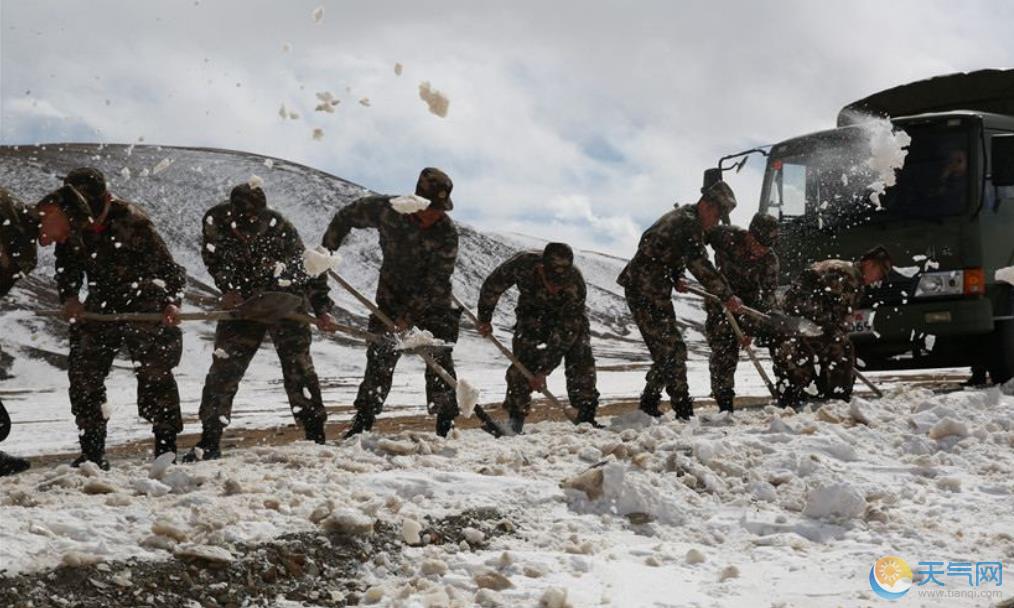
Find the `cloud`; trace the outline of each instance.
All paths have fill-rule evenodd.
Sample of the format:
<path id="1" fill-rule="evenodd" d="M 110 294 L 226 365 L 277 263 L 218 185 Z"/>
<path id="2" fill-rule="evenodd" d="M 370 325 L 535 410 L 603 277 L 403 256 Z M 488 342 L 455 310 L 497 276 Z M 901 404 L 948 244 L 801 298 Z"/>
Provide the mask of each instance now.
<path id="1" fill-rule="evenodd" d="M 1014 64 L 1014 41 L 1007 32 L 1014 6 L 1003 2 L 858 2 L 847 5 L 796 1 L 723 5 L 701 2 L 514 2 L 504 7 L 461 0 L 433 6 L 406 0 L 354 6 L 323 2 L 327 17 L 315 24 L 309 16 L 321 1 L 220 0 L 212 3 L 37 0 L 1 4 L 3 35 L 0 41 L 0 137 L 6 143 L 75 140 L 200 145 L 242 149 L 310 164 L 383 192 L 409 193 L 421 166 L 437 165 L 455 178 L 456 216 L 481 228 L 519 227 L 544 237 L 629 255 L 639 232 L 678 201 L 694 202 L 705 170 L 724 154 L 832 126 L 838 107 L 878 89 L 939 73 Z M 740 201 L 733 220 L 745 224 L 757 206 L 762 165 L 754 159 L 740 175 L 728 177 Z M 453 100 L 445 119 L 431 114 L 417 87 L 424 80 Z M 319 91 L 331 91 L 341 100 L 332 113 L 314 111 Z M 282 103 L 301 118 L 285 121 L 277 116 Z M 314 128 L 327 133 L 322 141 L 312 140 Z M 368 96 L 369 108 L 355 102 Z"/>

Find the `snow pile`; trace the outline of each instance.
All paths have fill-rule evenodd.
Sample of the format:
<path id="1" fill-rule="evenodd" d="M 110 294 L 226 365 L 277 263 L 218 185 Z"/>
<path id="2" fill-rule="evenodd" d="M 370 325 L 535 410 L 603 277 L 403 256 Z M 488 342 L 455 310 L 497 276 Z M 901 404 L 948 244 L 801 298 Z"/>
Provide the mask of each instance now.
<path id="1" fill-rule="evenodd" d="M 803 512 L 805 516 L 819 519 L 840 520 L 856 519 L 862 516 L 866 509 L 866 501 L 864 495 L 855 488 L 847 483 L 840 483 L 832 485 L 820 487 L 810 492 Z"/>
<path id="2" fill-rule="evenodd" d="M 575 479 L 581 480 L 563 484 L 571 509 L 579 513 L 611 514 L 645 522 L 656 521 L 676 526 L 680 525 L 685 519 L 679 508 L 675 493 L 662 492 L 668 484 L 660 484 L 657 478 L 635 471 L 628 465 L 617 462 L 611 462 L 601 467 L 594 468 Z"/>
<path id="3" fill-rule="evenodd" d="M 411 328 L 398 336 L 396 350 L 412 350 L 421 349 L 444 348 L 450 347 L 454 345 L 436 338 L 429 330 L 424 330 L 416 328 Z"/>
<path id="4" fill-rule="evenodd" d="M 880 204 L 880 197 L 885 193 L 887 188 L 895 185 L 897 177 L 895 172 L 904 166 L 905 159 L 908 153 L 907 149 L 911 142 L 911 137 L 903 130 L 895 130 L 892 123 L 888 119 L 879 118 L 862 123 L 862 127 L 868 139 L 870 148 L 870 157 L 867 161 L 867 166 L 875 173 L 876 179 L 867 186 L 871 190 L 870 199 L 878 208 Z"/>
<path id="5" fill-rule="evenodd" d="M 449 107 L 449 99 L 441 92 L 432 88 L 428 81 L 422 81 L 419 86 L 419 97 L 427 104 L 429 112 L 442 118 L 446 118 Z"/>
<path id="6" fill-rule="evenodd" d="M 323 246 L 318 246 L 313 249 L 306 249 L 302 256 L 303 267 L 306 274 L 312 277 L 317 277 L 333 269 L 339 264 L 341 260 L 340 256 L 329 251 Z"/>
<path id="7" fill-rule="evenodd" d="M 430 201 L 423 197 L 414 194 L 410 194 L 391 198 L 390 203 L 391 207 L 397 212 L 404 215 L 418 212 L 429 207 Z"/>

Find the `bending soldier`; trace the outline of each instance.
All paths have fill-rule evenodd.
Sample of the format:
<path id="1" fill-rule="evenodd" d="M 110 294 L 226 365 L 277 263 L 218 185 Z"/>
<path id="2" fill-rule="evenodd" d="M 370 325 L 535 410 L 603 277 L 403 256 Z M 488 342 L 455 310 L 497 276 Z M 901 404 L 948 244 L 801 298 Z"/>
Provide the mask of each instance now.
<path id="1" fill-rule="evenodd" d="M 215 283 L 223 293 L 223 308 L 231 309 L 260 292 L 279 291 L 303 295 L 317 316 L 318 327 L 326 331 L 333 331 L 335 320 L 330 312 L 333 307 L 325 277 L 313 278 L 305 273 L 301 258 L 305 248 L 295 227 L 277 211 L 267 208 L 266 196 L 261 188 L 243 184 L 232 189 L 229 200 L 209 209 L 202 221 L 202 258 Z M 325 440 L 324 426 L 327 417 L 310 351 L 312 332 L 310 326 L 300 321 L 284 320 L 270 325 L 256 321 L 224 320 L 218 323 L 215 335 L 215 354 L 205 382 L 200 409 L 203 435 L 195 447 L 183 457 L 186 462 L 214 459 L 220 456 L 220 439 L 232 416 L 232 404 L 244 374 L 266 335 L 270 335 L 281 365 L 284 386 L 294 418 L 302 426 L 307 439 L 322 444 Z"/>
<path id="2" fill-rule="evenodd" d="M 687 350 L 677 323 L 671 298 L 673 289 L 682 290 L 684 283 L 683 273 L 687 268 L 706 289 L 720 298 L 731 311 L 738 312 L 742 304 L 730 289 L 725 280 L 709 261 L 704 243 L 705 235 L 723 219 L 728 223 L 728 213 L 737 206 L 734 194 L 725 181 L 718 181 L 704 191 L 696 205 L 678 206 L 664 215 L 642 235 L 636 254 L 619 276 L 618 283 L 625 288 L 626 300 L 653 360 L 640 401 L 641 410 L 653 416 L 661 416 L 659 405 L 662 388 L 666 389 L 677 417 L 688 419 L 693 415 L 693 405 L 689 392 L 686 366 Z"/>
<path id="3" fill-rule="evenodd" d="M 73 465 L 91 461 L 106 469 L 105 444 L 108 413 L 105 382 L 119 348 L 126 347 L 133 361 L 138 384 L 138 414 L 153 424 L 154 455 L 176 451 L 176 436 L 182 429 L 178 388 L 172 370 L 179 362 L 183 345 L 178 316 L 185 280 L 185 270 L 175 263 L 169 250 L 144 212 L 135 205 L 117 198 L 107 190 L 103 173 L 88 167 L 72 171 L 64 178 L 64 186 L 37 203 L 41 224 L 39 242 L 44 246 L 56 243 L 56 282 L 66 317 L 71 321 L 69 362 L 70 398 L 82 452 Z M 85 311 L 95 313 L 163 312 L 163 323 L 94 322 L 81 319 Z M 88 296 L 83 304 L 78 297 L 87 276 Z"/>
<path id="4" fill-rule="evenodd" d="M 778 378 L 779 404 L 784 407 L 801 408 L 804 390 L 815 380 L 822 396 L 850 400 L 855 378 L 855 352 L 848 334 L 847 320 L 861 298 L 864 286 L 884 280 L 893 268 L 891 256 L 884 247 L 878 246 L 865 253 L 858 262 L 833 259 L 813 263 L 796 278 L 784 298 L 784 309 L 787 314 L 802 316 L 818 324 L 824 332 L 818 337 L 789 336 L 781 339 L 771 348 L 775 372 Z"/>
<path id="5" fill-rule="evenodd" d="M 573 264 L 573 251 L 564 243 L 549 243 L 542 252 L 519 253 L 496 268 L 484 282 L 481 288 L 478 307 L 479 333 L 485 336 L 492 334 L 492 316 L 499 299 L 507 290 L 516 285 L 520 293 L 515 311 L 516 323 L 512 351 L 535 378 L 529 383 L 514 364 L 506 371 L 507 389 L 504 405 L 508 412 L 513 430 L 520 433 L 531 406 L 531 392 L 545 388 L 546 376 L 564 361 L 568 395 L 572 406 L 579 411 L 577 423 L 585 422 L 597 425 L 595 419 L 599 394 L 596 388 L 595 364 L 590 342 L 589 321 L 585 311 L 586 285 L 580 272 Z"/>
<path id="6" fill-rule="evenodd" d="M 745 304 L 763 312 L 774 309 L 779 270 L 779 260 L 773 249 L 778 237 L 778 221 L 767 214 L 758 213 L 753 217 L 748 230 L 733 226 L 717 226 L 708 236 L 708 241 L 715 252 L 716 265 L 732 289 Z M 705 306 L 707 314 L 705 333 L 711 351 L 709 360 L 712 392 L 720 411 L 733 411 L 735 392 L 735 372 L 738 364 L 741 345 L 722 305 L 707 299 Z M 737 320 L 747 337 L 769 337 L 764 327 L 745 316 L 739 316 Z"/>
<path id="7" fill-rule="evenodd" d="M 454 208 L 450 195 L 453 185 L 451 179 L 439 169 L 427 168 L 420 173 L 415 194 L 430 201 L 428 207 L 417 211 L 392 205 L 392 196 L 370 196 L 357 200 L 337 212 L 324 235 L 323 246 L 332 251 L 338 250 L 352 228 L 374 228 L 378 230 L 383 259 L 376 296 L 378 308 L 396 322 L 399 332 L 412 327 L 431 332 L 434 337 L 450 345 L 435 354 L 436 361 L 454 377 L 452 348 L 458 337 L 460 310 L 451 305 L 451 278 L 458 251 L 458 231 L 447 212 Z M 390 391 L 394 370 L 401 353 L 390 343 L 368 345 L 366 371 L 355 402 L 357 412 L 347 436 L 370 430 Z M 436 433 L 446 437 L 458 412 L 454 390 L 427 367 L 426 372 L 426 391 L 428 406 L 437 413 Z M 370 332 L 384 333 L 389 330 L 372 314 L 368 323 Z"/>
<path id="8" fill-rule="evenodd" d="M 4 189 L 0 187 L 0 297 L 6 295 L 20 278 L 24 277 L 36 267 L 37 253 L 35 242 L 37 230 L 37 221 L 17 199 Z M 29 468 L 30 464 L 27 460 L 11 456 L 0 450 L 0 476 L 6 476 L 21 472 Z M 5 407 L 0 400 L 0 442 L 6 439 L 11 429 L 11 420 Z"/>

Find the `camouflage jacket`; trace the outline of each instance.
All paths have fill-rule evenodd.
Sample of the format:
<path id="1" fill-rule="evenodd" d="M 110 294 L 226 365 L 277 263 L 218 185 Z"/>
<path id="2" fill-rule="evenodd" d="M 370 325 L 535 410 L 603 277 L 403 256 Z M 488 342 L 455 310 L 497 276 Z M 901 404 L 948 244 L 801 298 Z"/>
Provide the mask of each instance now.
<path id="1" fill-rule="evenodd" d="M 785 295 L 784 306 L 787 313 L 805 317 L 817 323 L 824 329 L 826 334 L 848 330 L 846 321 L 861 297 L 863 289 L 862 275 L 857 265 L 850 261 L 831 259 L 814 263 L 802 272 L 795 280 Z"/>
<path id="2" fill-rule="evenodd" d="M 37 248 L 35 242 L 37 231 L 36 224 L 28 214 L 27 209 L 13 195 L 0 188 L 0 296 L 6 295 L 17 281 L 35 268 L 37 261 Z"/>
<path id="3" fill-rule="evenodd" d="M 246 299 L 261 291 L 281 291 L 305 296 L 314 312 L 319 315 L 331 310 L 334 304 L 328 296 L 327 276 L 311 277 L 303 270 L 302 256 L 305 248 L 296 228 L 279 213 L 270 209 L 265 211 L 257 234 L 249 234 L 236 230 L 232 215 L 233 205 L 227 201 L 210 209 L 202 220 L 202 258 L 217 287 L 224 292 L 238 290 Z"/>
<path id="4" fill-rule="evenodd" d="M 427 229 L 423 229 L 415 215 L 396 212 L 389 203 L 391 196 L 368 196 L 353 202 L 340 210 L 332 220 L 323 238 L 323 246 L 332 251 L 338 249 L 352 228 L 377 228 L 383 257 L 375 303 L 387 314 L 403 318 L 412 324 L 433 312 L 451 311 L 451 279 L 458 251 L 458 231 L 450 216 L 445 216 Z"/>
<path id="5" fill-rule="evenodd" d="M 103 223 L 90 226 L 75 232 L 65 243 L 56 245 L 56 279 L 61 302 L 78 296 L 87 276 L 87 293 L 86 308 L 93 312 L 156 312 L 170 304 L 179 305 L 182 299 L 186 276 L 185 270 L 175 262 L 168 248 L 145 213 L 137 205 L 114 198 Z"/>
<path id="6" fill-rule="evenodd" d="M 680 206 L 662 216 L 642 235 L 637 252 L 619 276 L 618 283 L 626 288 L 666 299 L 670 297 L 675 280 L 682 277 L 685 270 L 689 270 L 706 290 L 718 296 L 724 301 L 733 295 L 726 281 L 709 260 L 705 246 L 705 236 L 694 205 Z"/>
<path id="7" fill-rule="evenodd" d="M 479 322 L 490 323 L 495 308 L 500 298 L 507 290 L 516 285 L 519 291 L 518 303 L 515 310 L 518 326 L 541 328 L 540 337 L 546 345 L 544 355 L 547 360 L 559 360 L 575 340 L 588 326 L 585 307 L 587 289 L 586 284 L 579 270 L 572 266 L 566 278 L 557 285 L 550 285 L 544 277 L 541 252 L 523 252 L 514 256 L 497 267 L 487 278 L 481 287 L 478 306 Z"/>
<path id="8" fill-rule="evenodd" d="M 779 274 L 779 260 L 773 248 L 757 260 L 751 259 L 746 241 L 747 230 L 732 226 L 717 226 L 708 235 L 708 242 L 715 251 L 716 266 L 725 278 L 732 291 L 747 305 L 762 311 L 768 311 L 775 308 Z M 710 301 L 709 305 L 718 306 Z"/>

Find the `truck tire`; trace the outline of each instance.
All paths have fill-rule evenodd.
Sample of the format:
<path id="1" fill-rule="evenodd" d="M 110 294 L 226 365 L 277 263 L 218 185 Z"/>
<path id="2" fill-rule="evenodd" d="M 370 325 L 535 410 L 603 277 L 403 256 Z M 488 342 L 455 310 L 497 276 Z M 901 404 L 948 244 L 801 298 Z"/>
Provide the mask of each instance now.
<path id="1" fill-rule="evenodd" d="M 987 364 L 992 381 L 996 384 L 1004 384 L 1014 376 L 1014 319 L 998 322 L 993 335 L 993 342 L 992 355 Z"/>

